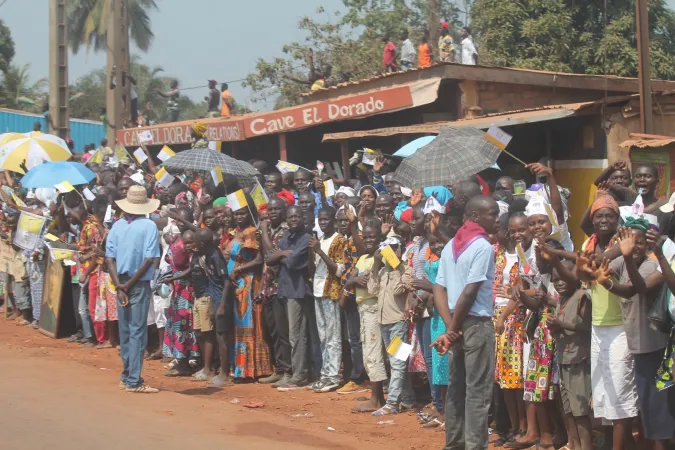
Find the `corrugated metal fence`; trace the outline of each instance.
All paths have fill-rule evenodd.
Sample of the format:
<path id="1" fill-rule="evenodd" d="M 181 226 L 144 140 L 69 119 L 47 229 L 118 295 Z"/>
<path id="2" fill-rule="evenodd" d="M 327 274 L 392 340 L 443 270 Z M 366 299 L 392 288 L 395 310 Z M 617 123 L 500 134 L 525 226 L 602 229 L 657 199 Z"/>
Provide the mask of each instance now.
<path id="1" fill-rule="evenodd" d="M 75 151 L 82 153 L 84 145 L 93 144 L 98 147 L 101 139 L 105 138 L 105 130 L 102 122 L 77 119 L 70 119 L 70 136 L 75 145 Z M 35 122 L 41 122 L 43 132 L 48 130 L 45 119 L 39 115 L 26 113 L 18 111 L 0 108 L 0 133 L 11 132 L 27 132 L 32 131 Z"/>

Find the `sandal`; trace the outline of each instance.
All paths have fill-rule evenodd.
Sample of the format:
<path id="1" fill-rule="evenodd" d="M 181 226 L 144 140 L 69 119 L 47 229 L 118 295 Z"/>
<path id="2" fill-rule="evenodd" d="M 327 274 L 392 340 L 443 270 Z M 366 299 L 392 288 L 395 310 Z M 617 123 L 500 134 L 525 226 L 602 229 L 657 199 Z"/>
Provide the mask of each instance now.
<path id="1" fill-rule="evenodd" d="M 234 383 L 232 379 L 228 377 L 226 380 L 222 380 L 219 376 L 214 376 L 209 382 L 207 385 L 207 388 L 214 388 L 227 387 L 234 386 Z"/>
<path id="2" fill-rule="evenodd" d="M 167 377 L 188 377 L 192 374 L 188 371 L 182 371 L 174 368 L 172 369 L 165 373 L 166 378 Z"/>
<path id="3" fill-rule="evenodd" d="M 394 405 L 387 404 L 382 407 L 376 411 L 374 411 L 371 415 L 376 417 L 388 415 L 394 415 L 398 414 L 398 410 L 397 409 Z"/>
<path id="4" fill-rule="evenodd" d="M 191 379 L 191 381 L 196 381 L 200 382 L 209 381 L 214 377 L 206 374 L 203 370 L 203 369 L 193 375 Z"/>
<path id="5" fill-rule="evenodd" d="M 438 428 L 443 426 L 444 424 L 444 422 L 443 422 L 437 418 L 433 418 L 432 420 L 421 426 L 424 428 Z"/>

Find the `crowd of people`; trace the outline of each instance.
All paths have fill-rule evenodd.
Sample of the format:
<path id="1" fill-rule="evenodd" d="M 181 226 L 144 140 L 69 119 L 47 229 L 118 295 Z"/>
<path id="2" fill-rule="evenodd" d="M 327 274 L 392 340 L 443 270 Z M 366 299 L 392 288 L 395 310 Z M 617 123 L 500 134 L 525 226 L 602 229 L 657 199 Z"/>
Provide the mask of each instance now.
<path id="1" fill-rule="evenodd" d="M 675 390 L 673 380 L 675 288 L 673 200 L 658 199 L 659 173 L 653 165 L 616 163 L 599 175 L 597 196 L 580 223 L 590 237 L 576 250 L 568 228 L 567 189 L 558 186 L 553 170 L 539 162 L 526 166 L 539 181 L 524 193 L 516 192 L 513 178 L 476 174 L 453 185 L 411 189 L 394 181 L 395 159 L 379 155 L 371 167 L 353 157 L 352 178 L 338 181 L 333 193 L 327 173 L 305 169 L 282 173 L 262 160 L 252 161 L 268 199 L 258 206 L 244 181 L 226 173 L 219 184 L 203 173 L 183 172 L 167 187 L 156 180 L 153 156 L 146 150 L 145 177 L 137 177 L 138 165 L 105 154 L 103 163 L 87 163 L 97 176 L 86 188 L 94 195 L 87 201 L 77 190 L 59 195 L 55 189 L 23 190 L 14 174 L 5 171 L 3 183 L 13 189 L 17 199 L 2 191 L 2 245 L 12 256 L 2 285 L 5 302 L 17 324 L 38 328 L 45 264 L 50 255 L 44 246 L 25 252 L 12 241 L 21 212 L 50 217 L 49 231 L 76 250 L 72 281 L 78 331 L 68 340 L 99 349 L 119 347 L 123 365 L 119 389 L 139 393 L 158 392 L 142 380 L 144 360 L 163 360 L 167 377 L 191 377 L 212 388 L 254 381 L 284 392 L 307 388 L 318 393 L 370 393 L 352 411 L 380 417 L 414 410 L 422 428 L 445 428 L 446 449 L 487 449 L 489 440 L 505 448 L 544 448 L 592 449 L 594 428 L 604 428 L 608 449 L 636 448 L 632 427 L 639 427 L 639 448 L 666 449 L 675 434 Z M 196 122 L 192 130 L 198 146 L 204 144 L 205 125 Z M 660 305 L 665 313 L 660 323 L 653 313 Z M 149 333 L 156 344 L 146 349 Z"/>

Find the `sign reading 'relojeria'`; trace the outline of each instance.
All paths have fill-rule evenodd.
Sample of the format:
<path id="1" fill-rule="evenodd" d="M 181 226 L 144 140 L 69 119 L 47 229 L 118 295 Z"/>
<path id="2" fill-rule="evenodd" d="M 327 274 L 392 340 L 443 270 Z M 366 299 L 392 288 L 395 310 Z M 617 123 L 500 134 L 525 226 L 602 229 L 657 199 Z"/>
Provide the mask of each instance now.
<path id="1" fill-rule="evenodd" d="M 333 100 L 324 101 L 309 105 L 258 115 L 245 119 L 245 133 L 247 138 L 269 134 L 295 130 L 324 123 L 361 117 L 412 106 L 413 102 L 409 85 L 400 87 Z"/>

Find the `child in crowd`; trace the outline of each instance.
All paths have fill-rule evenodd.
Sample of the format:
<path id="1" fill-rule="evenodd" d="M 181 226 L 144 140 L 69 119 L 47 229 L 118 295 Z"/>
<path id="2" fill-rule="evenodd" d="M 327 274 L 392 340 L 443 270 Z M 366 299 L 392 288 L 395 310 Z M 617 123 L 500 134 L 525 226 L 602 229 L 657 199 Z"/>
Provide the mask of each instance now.
<path id="1" fill-rule="evenodd" d="M 408 286 L 412 283 L 411 269 L 406 270 L 405 266 L 400 260 L 402 243 L 393 237 L 387 239 L 374 254 L 374 259 L 367 283 L 368 294 L 377 295 L 377 306 L 380 326 L 384 347 L 388 353 L 391 370 L 387 401 L 385 405 L 373 413 L 374 416 L 396 414 L 400 410 L 412 409 L 414 402 L 412 391 L 411 377 L 407 370 L 407 359 L 403 360 L 397 358 L 387 351 L 393 340 L 407 342 L 409 323 L 407 319 L 408 306 L 407 301 Z M 385 261 L 382 251 L 394 252 L 395 260 Z"/>

